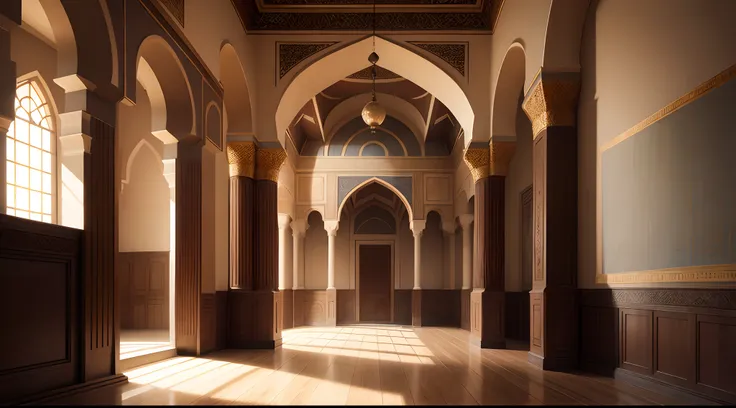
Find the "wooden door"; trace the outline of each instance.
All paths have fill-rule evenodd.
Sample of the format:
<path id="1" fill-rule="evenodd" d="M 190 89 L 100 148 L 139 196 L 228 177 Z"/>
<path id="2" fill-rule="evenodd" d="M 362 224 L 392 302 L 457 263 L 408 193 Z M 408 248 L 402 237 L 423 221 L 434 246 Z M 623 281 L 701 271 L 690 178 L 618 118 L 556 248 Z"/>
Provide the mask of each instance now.
<path id="1" fill-rule="evenodd" d="M 391 322 L 392 261 L 392 250 L 391 245 L 364 245 L 359 245 L 359 317 L 361 322 Z"/>

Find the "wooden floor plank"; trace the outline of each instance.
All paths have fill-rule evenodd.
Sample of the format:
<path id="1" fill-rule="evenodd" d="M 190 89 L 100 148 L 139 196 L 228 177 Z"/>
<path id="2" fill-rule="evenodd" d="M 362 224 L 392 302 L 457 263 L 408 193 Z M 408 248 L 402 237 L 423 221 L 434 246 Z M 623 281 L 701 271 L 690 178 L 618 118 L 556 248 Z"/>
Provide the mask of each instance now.
<path id="1" fill-rule="evenodd" d="M 312 327 L 287 330 L 283 334 L 283 346 L 275 350 L 222 350 L 200 358 L 177 357 L 127 371 L 130 382 L 53 400 L 47 403 L 75 405 L 238 405 L 242 404 L 279 405 L 540 405 L 619 405 L 623 404 L 640 405 L 682 404 L 671 396 L 619 380 L 582 373 L 562 373 L 541 371 L 529 364 L 525 350 L 482 350 L 470 344 L 468 331 L 451 328 L 414 328 L 399 326 L 374 326 L 359 325 L 340 327 Z"/>

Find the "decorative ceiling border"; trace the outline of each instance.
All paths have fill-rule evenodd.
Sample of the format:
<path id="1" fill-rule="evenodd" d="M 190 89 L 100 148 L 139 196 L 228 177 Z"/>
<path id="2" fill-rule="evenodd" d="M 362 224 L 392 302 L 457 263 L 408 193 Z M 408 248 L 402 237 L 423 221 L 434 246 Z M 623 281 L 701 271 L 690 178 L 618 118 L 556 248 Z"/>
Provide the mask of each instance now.
<path id="1" fill-rule="evenodd" d="M 373 25 L 373 14 L 366 12 L 272 12 L 261 10 L 256 1 L 250 0 L 231 0 L 240 17 L 246 31 L 290 32 L 301 31 L 315 31 L 319 33 L 327 33 L 331 31 L 370 31 Z M 480 8 L 471 12 L 412 12 L 378 13 L 375 19 L 376 29 L 380 31 L 401 32 L 451 31 L 456 32 L 493 32 L 497 22 L 504 0 L 482 0 Z"/>
<path id="2" fill-rule="evenodd" d="M 285 75 L 300 63 L 305 60 L 321 51 L 326 49 L 333 45 L 337 44 L 337 42 L 276 42 L 278 60 L 276 70 L 277 79 L 282 79 Z"/>
<path id="3" fill-rule="evenodd" d="M 468 54 L 469 42 L 432 42 L 410 41 L 409 43 L 430 53 L 440 58 L 457 71 L 463 76 L 467 77 Z"/>

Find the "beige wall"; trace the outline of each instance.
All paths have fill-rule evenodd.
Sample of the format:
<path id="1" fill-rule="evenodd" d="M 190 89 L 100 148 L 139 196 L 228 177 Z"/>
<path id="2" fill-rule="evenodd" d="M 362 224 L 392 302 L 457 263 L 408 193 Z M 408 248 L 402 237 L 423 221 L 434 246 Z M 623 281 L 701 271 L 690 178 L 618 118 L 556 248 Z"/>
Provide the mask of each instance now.
<path id="1" fill-rule="evenodd" d="M 736 25 L 732 22 L 736 11 L 736 2 L 725 0 L 707 0 L 696 2 L 685 0 L 599 0 L 597 9 L 592 1 L 585 25 L 581 55 L 582 85 L 578 116 L 579 138 L 579 284 L 584 287 L 593 287 L 596 268 L 596 240 L 598 236 L 596 218 L 600 189 L 596 178 L 601 174 L 596 152 L 602 145 L 736 62 Z"/>
<path id="2" fill-rule="evenodd" d="M 163 144 L 150 133 L 151 115 L 150 103 L 142 86 L 138 84 L 138 102 L 134 107 L 120 106 L 117 131 L 118 141 L 116 154 L 118 187 L 121 191 L 119 197 L 119 248 L 120 252 L 145 251 L 169 251 L 169 214 L 170 196 L 168 183 L 164 177 L 162 160 Z"/>
<path id="3" fill-rule="evenodd" d="M 521 260 L 521 193 L 528 187 L 532 185 L 532 146 L 533 138 L 531 124 L 523 111 L 519 109 L 517 113 L 517 126 L 516 130 L 517 136 L 516 149 L 509 168 L 509 173 L 505 181 L 505 287 L 507 291 L 522 291 Z"/>
<path id="4" fill-rule="evenodd" d="M 23 28 L 13 25 L 11 32 L 11 58 L 16 64 L 16 76 L 25 78 L 36 73 L 40 76 L 50 92 L 52 100 L 51 102 L 55 109 L 57 114 L 64 112 L 64 90 L 54 82 L 57 72 L 57 52 L 52 46 L 38 38 Z"/>
<path id="5" fill-rule="evenodd" d="M 324 228 L 324 224 L 319 213 L 313 211 L 308 218 L 309 223 L 309 227 L 306 232 L 304 246 L 305 268 L 304 272 L 305 276 L 304 283 L 306 289 L 327 289 L 327 258 L 328 250 L 327 246 L 328 240 L 327 233 Z"/>
<path id="6" fill-rule="evenodd" d="M 427 218 L 427 223 L 421 241 L 422 252 L 421 285 L 422 289 L 443 289 L 445 286 L 445 276 L 449 274 L 449 268 L 446 268 L 445 259 L 449 259 L 449 254 L 446 254 L 446 248 L 441 227 L 441 217 L 435 212 L 431 212 Z M 403 249 L 413 255 L 413 248 Z"/>
<path id="7" fill-rule="evenodd" d="M 396 281 L 397 283 L 396 289 L 413 289 L 414 259 L 414 238 L 408 220 L 405 216 L 398 225 L 398 239 L 397 251 L 399 262 Z"/>

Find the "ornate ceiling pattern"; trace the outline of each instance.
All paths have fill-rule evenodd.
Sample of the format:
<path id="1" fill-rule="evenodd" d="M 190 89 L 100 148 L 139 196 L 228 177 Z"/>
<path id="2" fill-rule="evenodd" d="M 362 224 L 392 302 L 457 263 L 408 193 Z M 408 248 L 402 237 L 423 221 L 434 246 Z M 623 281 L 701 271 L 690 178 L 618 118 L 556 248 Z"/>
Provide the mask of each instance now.
<path id="1" fill-rule="evenodd" d="M 371 30 L 373 26 L 372 0 L 338 0 L 334 1 L 322 0 L 311 1 L 303 0 L 231 0 L 239 14 L 246 31 L 354 31 Z M 474 31 L 493 32 L 504 0 L 376 0 L 377 5 L 375 19 L 376 29 L 380 31 Z"/>
<path id="2" fill-rule="evenodd" d="M 407 156 L 445 156 L 450 154 L 462 129 L 458 122 L 446 106 L 425 90 L 414 83 L 387 69 L 379 68 L 376 85 L 379 101 L 383 100 L 388 112 L 384 133 L 403 140 L 401 144 L 409 146 L 419 141 L 424 147 L 423 152 L 416 150 L 400 154 L 391 149 L 390 142 L 382 142 L 386 156 L 402 155 Z M 334 137 L 357 137 L 361 129 L 356 128 L 356 123 L 366 128 L 360 117 L 360 108 L 369 100 L 372 86 L 369 69 L 364 69 L 339 81 L 320 92 L 304 105 L 287 130 L 289 137 L 300 154 L 310 156 L 325 154 L 324 146 L 332 143 Z M 358 155 L 373 155 L 372 151 L 376 150 L 376 155 L 382 155 L 377 146 Z M 401 101 L 399 105 L 387 103 L 390 97 Z M 328 155 L 345 155 L 343 151 L 339 153 L 331 151 Z M 411 134 L 412 142 L 405 139 L 405 134 Z M 418 123 L 409 121 L 411 117 L 417 118 Z M 355 106 L 348 107 L 353 101 Z"/>
<path id="3" fill-rule="evenodd" d="M 337 43 L 335 42 L 324 42 L 320 43 L 277 43 L 278 48 L 279 62 L 278 67 L 279 75 L 279 79 L 284 77 L 288 72 L 302 61 L 319 52 Z"/>

